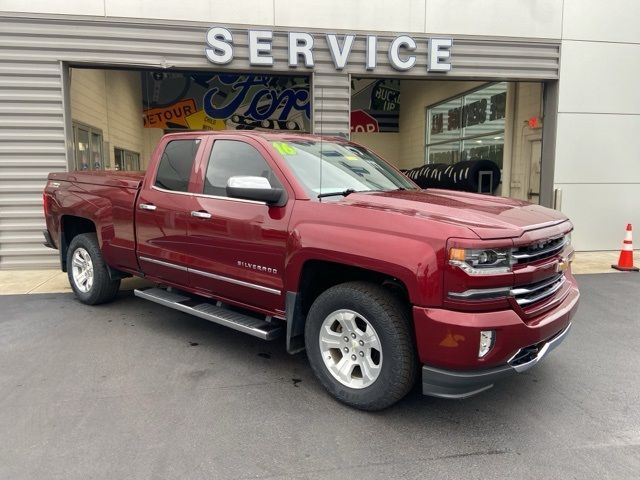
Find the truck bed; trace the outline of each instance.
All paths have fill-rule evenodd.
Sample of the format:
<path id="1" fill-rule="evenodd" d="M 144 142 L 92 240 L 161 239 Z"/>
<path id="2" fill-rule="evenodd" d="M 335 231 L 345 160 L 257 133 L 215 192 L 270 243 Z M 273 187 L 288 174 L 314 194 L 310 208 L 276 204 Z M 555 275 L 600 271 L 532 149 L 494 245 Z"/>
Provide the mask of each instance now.
<path id="1" fill-rule="evenodd" d="M 138 266 L 135 248 L 135 203 L 144 178 L 145 172 L 93 171 L 75 171 L 49 174 L 45 194 L 49 197 L 48 206 L 50 213 L 47 217 L 47 228 L 55 245 L 59 247 L 61 227 L 60 223 L 65 222 L 65 218 L 78 217 L 90 220 L 96 227 L 104 257 L 109 265 L 127 272 L 138 271 Z"/>

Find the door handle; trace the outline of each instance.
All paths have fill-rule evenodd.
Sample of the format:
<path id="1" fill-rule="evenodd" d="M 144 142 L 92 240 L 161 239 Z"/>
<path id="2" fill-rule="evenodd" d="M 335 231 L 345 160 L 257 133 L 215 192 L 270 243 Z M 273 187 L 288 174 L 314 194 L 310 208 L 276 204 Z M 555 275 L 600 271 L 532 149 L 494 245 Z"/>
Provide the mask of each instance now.
<path id="1" fill-rule="evenodd" d="M 151 204 L 147 204 L 141 203 L 140 205 L 139 203 L 139 208 L 143 210 L 155 211 L 157 207 L 155 205 Z"/>
<path id="2" fill-rule="evenodd" d="M 193 217 L 205 219 L 209 219 L 213 216 L 209 213 L 205 211 L 191 211 L 191 216 Z"/>

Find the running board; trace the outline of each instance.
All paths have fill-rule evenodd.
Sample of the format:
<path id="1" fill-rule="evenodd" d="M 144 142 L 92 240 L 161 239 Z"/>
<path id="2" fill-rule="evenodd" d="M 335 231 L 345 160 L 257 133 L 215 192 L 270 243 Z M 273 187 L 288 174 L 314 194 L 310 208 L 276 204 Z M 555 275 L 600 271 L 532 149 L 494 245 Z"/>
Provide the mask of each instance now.
<path id="1" fill-rule="evenodd" d="M 211 303 L 202 298 L 188 296 L 182 292 L 170 291 L 161 288 L 154 287 L 143 289 L 134 289 L 135 296 L 160 304 L 239 331 L 266 340 L 272 340 L 282 335 L 284 329 L 276 323 L 272 323 L 225 308 L 219 303 Z"/>

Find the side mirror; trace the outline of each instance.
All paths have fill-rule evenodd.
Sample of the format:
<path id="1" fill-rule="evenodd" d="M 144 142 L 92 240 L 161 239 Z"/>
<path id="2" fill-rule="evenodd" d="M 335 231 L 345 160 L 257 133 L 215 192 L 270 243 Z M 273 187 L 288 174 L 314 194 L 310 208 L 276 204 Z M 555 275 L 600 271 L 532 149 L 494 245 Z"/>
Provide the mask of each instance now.
<path id="1" fill-rule="evenodd" d="M 226 191 L 228 197 L 264 202 L 270 205 L 279 206 L 283 206 L 286 201 L 286 196 L 283 188 L 272 188 L 267 178 L 255 176 L 233 176 L 228 179 Z"/>

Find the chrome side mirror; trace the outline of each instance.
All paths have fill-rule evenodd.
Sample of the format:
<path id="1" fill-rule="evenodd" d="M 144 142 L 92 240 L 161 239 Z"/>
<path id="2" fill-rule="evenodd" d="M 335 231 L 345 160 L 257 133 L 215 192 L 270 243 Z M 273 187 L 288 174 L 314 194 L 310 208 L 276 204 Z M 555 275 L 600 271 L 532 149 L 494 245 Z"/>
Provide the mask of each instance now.
<path id="1" fill-rule="evenodd" d="M 226 187 L 226 192 L 228 197 L 244 199 L 264 202 L 269 205 L 282 206 L 286 203 L 286 196 L 283 188 L 272 188 L 267 178 L 255 176 L 233 176 L 228 179 Z"/>

